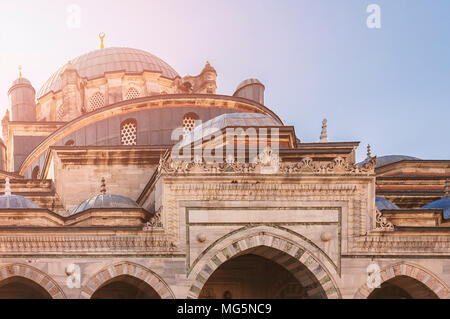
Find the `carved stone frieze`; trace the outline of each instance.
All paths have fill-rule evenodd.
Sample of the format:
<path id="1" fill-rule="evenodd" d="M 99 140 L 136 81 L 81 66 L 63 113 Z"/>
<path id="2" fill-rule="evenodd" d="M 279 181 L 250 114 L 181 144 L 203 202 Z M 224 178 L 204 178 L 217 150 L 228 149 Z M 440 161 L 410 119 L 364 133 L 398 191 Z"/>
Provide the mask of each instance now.
<path id="1" fill-rule="evenodd" d="M 251 163 L 245 162 L 238 162 L 231 158 L 222 163 L 213 162 L 211 163 L 204 162 L 201 158 L 197 158 L 193 161 L 174 161 L 171 157 L 160 161 L 159 170 L 164 173 L 176 175 L 178 174 L 201 173 L 223 173 L 244 174 L 248 173 L 263 174 L 301 174 L 324 175 L 370 175 L 374 174 L 376 163 L 376 157 L 372 158 L 361 166 L 351 164 L 342 157 L 338 157 L 331 161 L 326 163 L 315 161 L 309 157 L 303 158 L 300 162 L 292 163 L 283 163 L 277 154 L 273 153 L 271 149 L 266 149 L 264 152 L 260 153 L 256 159 Z"/>

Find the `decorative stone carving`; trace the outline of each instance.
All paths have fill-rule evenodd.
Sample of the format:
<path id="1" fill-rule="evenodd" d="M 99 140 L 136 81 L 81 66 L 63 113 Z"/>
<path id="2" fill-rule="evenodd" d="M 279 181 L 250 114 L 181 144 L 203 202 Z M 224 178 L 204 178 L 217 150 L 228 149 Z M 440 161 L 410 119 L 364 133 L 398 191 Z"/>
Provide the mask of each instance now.
<path id="1" fill-rule="evenodd" d="M 351 165 L 348 161 L 341 157 L 337 157 L 333 161 L 325 163 L 315 161 L 309 157 L 303 158 L 300 162 L 294 163 L 282 163 L 278 155 L 273 152 L 269 147 L 259 155 L 253 163 L 237 162 L 228 156 L 225 163 L 205 163 L 201 157 L 197 156 L 193 162 L 181 161 L 174 161 L 170 158 L 160 160 L 159 171 L 171 174 L 204 173 L 243 173 L 280 174 L 306 174 L 323 175 L 332 174 L 345 175 L 349 174 L 360 175 L 368 175 L 373 174 L 376 166 L 376 157 L 372 158 L 361 166 L 357 165 Z"/>
<path id="2" fill-rule="evenodd" d="M 162 207 L 161 207 L 150 220 L 145 225 L 143 229 L 145 231 L 151 231 L 156 228 L 162 228 L 163 226 L 161 218 L 161 213 Z"/>
<path id="3" fill-rule="evenodd" d="M 390 222 L 388 221 L 386 217 L 383 217 L 382 212 L 380 212 L 377 208 L 376 213 L 376 226 L 375 230 L 378 231 L 394 231 L 394 225 Z"/>

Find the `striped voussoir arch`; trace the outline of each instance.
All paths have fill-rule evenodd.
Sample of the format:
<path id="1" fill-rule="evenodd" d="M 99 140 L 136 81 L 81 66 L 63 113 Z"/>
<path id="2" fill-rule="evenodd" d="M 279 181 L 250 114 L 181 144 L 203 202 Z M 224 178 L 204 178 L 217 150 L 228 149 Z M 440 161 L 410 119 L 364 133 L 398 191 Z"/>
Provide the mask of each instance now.
<path id="1" fill-rule="evenodd" d="M 141 265 L 129 262 L 119 262 L 102 269 L 89 279 L 82 287 L 80 298 L 83 299 L 87 299 L 91 298 L 93 294 L 107 282 L 116 277 L 127 275 L 141 280 L 146 283 L 155 290 L 162 299 L 174 299 L 175 297 L 169 286 L 155 273 Z"/>
<path id="2" fill-rule="evenodd" d="M 188 293 L 188 298 L 194 299 L 198 298 L 209 277 L 224 263 L 234 257 L 249 254 L 259 255 L 272 261 L 282 266 L 292 274 L 306 290 L 309 298 L 314 299 L 324 298 L 335 299 L 341 298 L 340 292 L 329 274 L 322 265 L 309 251 L 297 244 L 275 235 L 264 232 L 260 232 L 234 242 L 226 248 L 220 250 L 208 260 L 204 264 L 194 276 L 195 279 Z"/>
<path id="3" fill-rule="evenodd" d="M 31 266 L 25 264 L 15 263 L 0 267 L 0 282 L 7 279 L 14 277 L 20 277 L 31 280 L 48 292 L 52 299 L 65 299 L 66 297 L 63 291 L 59 285 L 49 276 L 43 272 Z"/>
<path id="4" fill-rule="evenodd" d="M 401 262 L 389 266 L 380 271 L 381 283 L 382 283 L 399 276 L 406 276 L 415 279 L 423 284 L 436 294 L 441 299 L 450 299 L 450 291 L 446 284 L 431 272 L 420 266 L 407 262 Z M 368 288 L 367 283 L 365 283 L 357 291 L 354 296 L 355 299 L 367 299 L 376 288 Z"/>

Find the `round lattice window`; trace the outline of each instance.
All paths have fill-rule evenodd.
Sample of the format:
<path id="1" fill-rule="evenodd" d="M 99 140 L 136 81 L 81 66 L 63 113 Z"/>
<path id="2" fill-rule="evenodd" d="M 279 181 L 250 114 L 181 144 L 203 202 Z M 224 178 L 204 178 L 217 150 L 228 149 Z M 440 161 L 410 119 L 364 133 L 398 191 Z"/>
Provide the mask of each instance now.
<path id="1" fill-rule="evenodd" d="M 58 121 L 62 121 L 64 116 L 64 106 L 63 105 L 59 106 L 59 107 L 57 111 L 57 119 Z"/>
<path id="2" fill-rule="evenodd" d="M 128 90 L 126 97 L 126 100 L 130 100 L 135 99 L 140 97 L 140 93 L 136 88 L 132 87 Z"/>
<path id="3" fill-rule="evenodd" d="M 124 145 L 137 145 L 137 123 L 133 120 L 125 122 L 121 125 L 121 144 Z"/>
<path id="4" fill-rule="evenodd" d="M 90 97 L 89 102 L 89 111 L 93 111 L 100 108 L 104 106 L 105 102 L 103 94 L 102 94 L 99 92 L 96 93 Z"/>
<path id="5" fill-rule="evenodd" d="M 196 119 L 194 117 L 190 116 L 185 116 L 183 119 L 183 125 L 184 135 L 186 135 L 190 133 L 195 127 L 195 123 Z"/>

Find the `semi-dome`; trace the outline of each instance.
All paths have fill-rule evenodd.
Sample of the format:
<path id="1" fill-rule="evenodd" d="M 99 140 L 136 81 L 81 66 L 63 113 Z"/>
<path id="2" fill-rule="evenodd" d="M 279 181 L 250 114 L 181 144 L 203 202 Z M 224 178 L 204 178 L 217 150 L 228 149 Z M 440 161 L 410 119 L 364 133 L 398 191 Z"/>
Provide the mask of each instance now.
<path id="1" fill-rule="evenodd" d="M 70 62 L 77 71 L 80 77 L 90 80 L 103 77 L 105 73 L 124 72 L 127 74 L 141 74 L 146 71 L 151 72 L 159 72 L 164 78 L 174 79 L 180 75 L 169 65 L 161 59 L 150 53 L 142 50 L 130 48 L 105 48 L 82 55 L 74 59 Z M 57 92 L 61 90 L 62 83 L 60 75 L 64 72 L 65 67 L 63 66 L 47 81 L 39 91 L 37 97 L 38 99 L 44 96 L 50 92 Z"/>
<path id="2" fill-rule="evenodd" d="M 124 196 L 111 194 L 106 194 L 106 188 L 104 179 L 102 179 L 101 193 L 91 198 L 84 201 L 77 207 L 72 211 L 71 215 L 74 215 L 90 209 L 101 208 L 140 208 L 136 202 L 129 198 Z"/>
<path id="3" fill-rule="evenodd" d="M 376 197 L 376 199 L 375 203 L 378 210 L 390 210 L 399 209 L 399 207 L 397 205 L 386 199 L 381 197 Z"/>
<path id="4" fill-rule="evenodd" d="M 413 156 L 397 155 L 386 155 L 388 156 L 383 156 L 377 157 L 377 163 L 376 168 L 382 167 L 387 165 L 406 160 L 420 160 L 420 158 L 412 157 Z M 367 160 L 358 163 L 359 166 L 361 166 L 367 162 Z"/>
<path id="5" fill-rule="evenodd" d="M 23 208 L 30 209 L 37 209 L 41 208 L 35 203 L 31 200 L 19 195 L 12 195 L 10 185 L 9 178 L 6 178 L 5 188 L 5 192 L 4 195 L 0 196 L 0 209 L 19 209 Z"/>
<path id="6" fill-rule="evenodd" d="M 444 213 L 444 218 L 446 219 L 450 219 L 450 198 L 443 198 L 443 199 L 433 202 L 422 207 L 424 209 L 443 209 Z"/>

